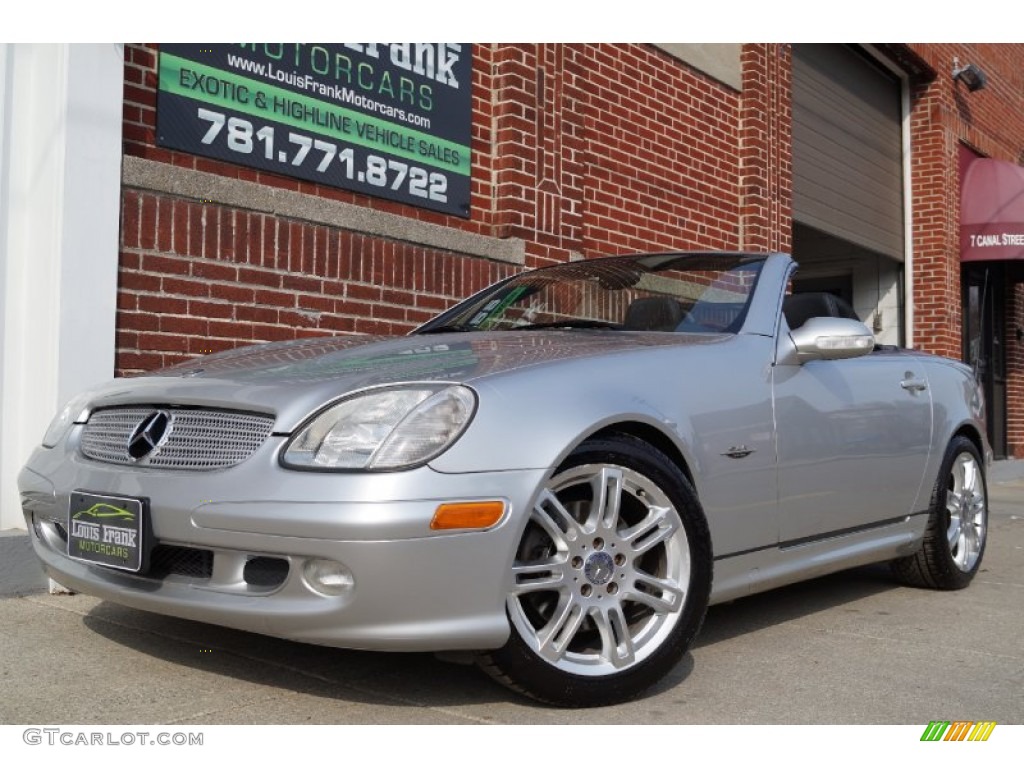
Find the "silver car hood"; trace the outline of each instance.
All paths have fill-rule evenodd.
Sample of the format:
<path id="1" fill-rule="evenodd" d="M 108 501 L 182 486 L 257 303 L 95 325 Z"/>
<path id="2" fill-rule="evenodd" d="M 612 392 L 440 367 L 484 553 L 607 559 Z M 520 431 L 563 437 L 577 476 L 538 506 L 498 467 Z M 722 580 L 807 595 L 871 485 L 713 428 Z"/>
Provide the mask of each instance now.
<path id="1" fill-rule="evenodd" d="M 206 406 L 276 414 L 274 432 L 289 432 L 326 403 L 351 392 L 375 386 L 407 382 L 444 381 L 467 383 L 529 367 L 557 364 L 573 359 L 612 354 L 640 354 L 653 347 L 705 345 L 725 341 L 730 336 L 588 330 L 586 331 L 475 332 L 397 337 L 347 336 L 261 344 L 211 355 L 138 377 L 118 379 L 90 393 L 89 402 L 92 409 L 130 404 Z"/>

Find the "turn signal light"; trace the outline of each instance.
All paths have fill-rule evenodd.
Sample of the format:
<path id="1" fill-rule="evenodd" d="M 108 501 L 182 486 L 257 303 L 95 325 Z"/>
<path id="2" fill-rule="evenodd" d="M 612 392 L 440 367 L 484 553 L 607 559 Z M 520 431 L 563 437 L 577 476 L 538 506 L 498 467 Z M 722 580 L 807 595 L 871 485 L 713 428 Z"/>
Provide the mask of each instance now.
<path id="1" fill-rule="evenodd" d="M 437 509 L 430 524 L 431 530 L 472 529 L 484 529 L 495 525 L 503 516 L 506 504 L 502 501 L 483 501 L 481 502 L 466 502 L 441 504 Z"/>

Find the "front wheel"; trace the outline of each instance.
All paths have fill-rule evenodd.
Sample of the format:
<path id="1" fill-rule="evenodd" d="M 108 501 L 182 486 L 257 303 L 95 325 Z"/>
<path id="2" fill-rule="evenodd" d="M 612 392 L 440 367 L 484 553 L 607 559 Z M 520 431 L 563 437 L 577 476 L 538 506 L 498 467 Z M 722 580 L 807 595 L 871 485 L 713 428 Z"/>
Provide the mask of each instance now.
<path id="1" fill-rule="evenodd" d="M 615 435 L 584 442 L 551 477 L 536 499 L 518 545 L 510 572 L 507 609 L 513 633 L 504 647 L 483 657 L 482 666 L 502 683 L 536 699 L 563 706 L 598 706 L 632 698 L 659 680 L 677 664 L 696 636 L 706 611 L 713 571 L 709 531 L 694 490 L 678 467 L 650 445 L 629 435 Z"/>
<path id="2" fill-rule="evenodd" d="M 962 589 L 968 585 L 980 567 L 986 544 L 988 520 L 987 489 L 983 462 L 974 442 L 960 436 L 953 439 L 947 449 L 932 497 L 930 515 L 923 543 L 916 554 L 893 562 L 893 568 L 899 578 L 910 585 L 947 590 Z"/>

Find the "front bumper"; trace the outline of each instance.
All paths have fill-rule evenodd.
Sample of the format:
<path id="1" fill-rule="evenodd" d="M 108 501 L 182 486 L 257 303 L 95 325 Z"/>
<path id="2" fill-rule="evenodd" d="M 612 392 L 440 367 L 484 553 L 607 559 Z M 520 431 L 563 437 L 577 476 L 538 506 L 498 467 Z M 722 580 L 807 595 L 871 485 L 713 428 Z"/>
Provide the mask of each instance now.
<path id="1" fill-rule="evenodd" d="M 525 513 L 545 473 L 544 469 L 446 475 L 425 467 L 405 472 L 336 474 L 285 471 L 275 459 L 283 439 L 273 438 L 242 465 L 211 472 L 173 472 L 107 465 L 83 459 L 76 450 L 76 433 L 62 447 L 37 450 L 18 477 L 23 507 L 35 550 L 48 574 L 65 587 L 135 608 L 305 642 L 355 649 L 425 651 L 497 648 L 506 642 L 509 630 L 504 607 L 512 558 Z M 66 555 L 67 518 L 71 491 L 148 498 L 153 541 L 168 553 L 201 554 L 202 567 L 135 574 L 73 560 Z M 429 524 L 440 502 L 499 499 L 505 502 L 506 513 L 497 525 L 482 531 L 431 531 Z M 326 595 L 311 583 L 304 570 L 313 558 L 341 563 L 354 581 L 342 594 Z M 274 566 L 257 574 L 253 564 Z"/>

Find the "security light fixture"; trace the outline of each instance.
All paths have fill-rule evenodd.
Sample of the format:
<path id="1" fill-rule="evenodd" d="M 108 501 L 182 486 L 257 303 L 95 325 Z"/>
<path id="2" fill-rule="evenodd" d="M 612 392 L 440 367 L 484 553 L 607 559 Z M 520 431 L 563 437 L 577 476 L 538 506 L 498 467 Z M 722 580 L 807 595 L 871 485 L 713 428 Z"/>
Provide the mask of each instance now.
<path id="1" fill-rule="evenodd" d="M 969 64 L 960 67 L 958 58 L 954 57 L 952 74 L 954 81 L 958 80 L 964 83 L 970 93 L 983 89 L 987 83 L 986 75 L 977 65 Z"/>

